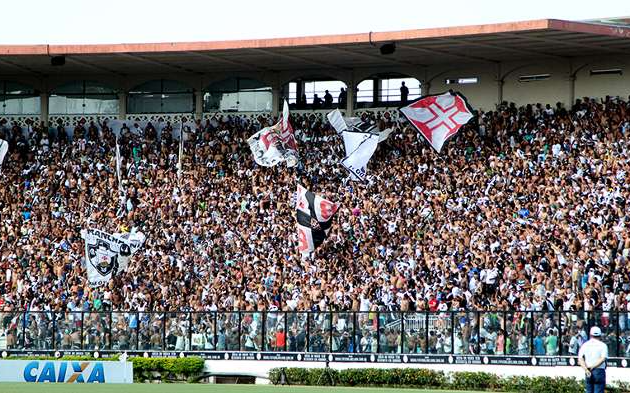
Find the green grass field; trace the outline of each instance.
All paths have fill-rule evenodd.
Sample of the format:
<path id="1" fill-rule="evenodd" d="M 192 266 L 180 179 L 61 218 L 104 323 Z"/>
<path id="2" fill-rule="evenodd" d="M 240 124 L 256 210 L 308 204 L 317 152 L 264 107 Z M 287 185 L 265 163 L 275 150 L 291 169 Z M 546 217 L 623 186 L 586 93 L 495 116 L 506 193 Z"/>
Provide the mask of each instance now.
<path id="1" fill-rule="evenodd" d="M 332 389 L 336 393 L 391 393 L 403 391 L 407 393 L 437 393 L 446 391 L 440 391 L 409 389 L 377 388 L 318 387 L 255 385 L 232 385 L 210 384 L 116 384 L 103 385 L 85 384 L 11 383 L 0 383 L 0 392 L 5 393 L 130 393 L 203 393 L 207 392 L 220 393 L 323 393 Z M 458 393 L 453 390 L 449 393 Z"/>

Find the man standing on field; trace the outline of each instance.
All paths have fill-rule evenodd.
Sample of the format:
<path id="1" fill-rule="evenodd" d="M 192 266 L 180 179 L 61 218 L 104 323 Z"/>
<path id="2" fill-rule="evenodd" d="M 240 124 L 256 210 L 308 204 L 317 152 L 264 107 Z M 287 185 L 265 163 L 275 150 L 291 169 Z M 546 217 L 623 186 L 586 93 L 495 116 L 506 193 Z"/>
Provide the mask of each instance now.
<path id="1" fill-rule="evenodd" d="M 604 393 L 606 382 L 606 377 L 605 372 L 606 366 L 606 362 L 608 355 L 608 349 L 606 344 L 600 341 L 601 331 L 599 327 L 593 326 L 590 330 L 591 339 L 582 345 L 578 353 L 579 365 L 584 369 L 586 378 L 585 381 L 586 393 Z"/>

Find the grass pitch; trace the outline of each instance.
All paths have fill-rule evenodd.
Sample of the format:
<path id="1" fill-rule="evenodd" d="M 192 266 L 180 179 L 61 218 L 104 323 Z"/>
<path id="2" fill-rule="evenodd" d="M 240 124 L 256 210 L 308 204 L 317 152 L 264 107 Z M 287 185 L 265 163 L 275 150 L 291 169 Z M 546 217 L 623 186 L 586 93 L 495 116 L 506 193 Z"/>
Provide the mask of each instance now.
<path id="1" fill-rule="evenodd" d="M 402 389 L 403 393 L 442 393 L 447 391 L 409 389 L 377 388 L 323 387 L 253 385 L 193 384 L 105 384 L 101 385 L 95 384 L 74 384 L 26 383 L 0 383 L 0 392 L 5 393 L 124 393 L 204 393 L 208 392 L 215 393 L 323 393 L 332 389 L 336 393 L 399 393 Z M 450 393 L 464 393 L 460 392 L 450 391 Z"/>

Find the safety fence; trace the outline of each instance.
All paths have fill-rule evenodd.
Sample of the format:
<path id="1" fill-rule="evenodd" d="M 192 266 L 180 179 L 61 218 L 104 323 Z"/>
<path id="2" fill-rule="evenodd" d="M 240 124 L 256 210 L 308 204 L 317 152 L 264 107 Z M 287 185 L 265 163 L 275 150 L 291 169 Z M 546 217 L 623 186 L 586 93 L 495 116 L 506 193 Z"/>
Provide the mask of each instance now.
<path id="1" fill-rule="evenodd" d="M 338 353 L 492 355 L 575 356 L 581 344 L 588 339 L 588 332 L 591 326 L 599 326 L 602 331 L 602 341 L 608 345 L 610 357 L 630 357 L 630 312 L 534 312 L 512 311 L 484 312 L 287 312 L 136 312 L 44 312 L 15 312 L 0 312 L 0 349 L 16 350 L 209 351 L 244 351 Z"/>

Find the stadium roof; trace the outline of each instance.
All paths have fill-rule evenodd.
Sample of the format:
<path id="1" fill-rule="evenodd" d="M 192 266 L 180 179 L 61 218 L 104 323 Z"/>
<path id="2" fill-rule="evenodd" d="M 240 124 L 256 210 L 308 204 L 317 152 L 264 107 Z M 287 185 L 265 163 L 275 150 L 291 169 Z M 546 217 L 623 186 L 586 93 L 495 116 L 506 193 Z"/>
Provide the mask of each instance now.
<path id="1" fill-rule="evenodd" d="M 273 71 L 309 69 L 347 69 L 367 67 L 419 66 L 458 62 L 474 63 L 485 62 L 501 62 L 533 58 L 561 60 L 579 56 L 605 56 L 626 55 L 630 54 L 630 26 L 626 23 L 611 23 L 610 20 L 581 22 L 548 19 L 508 23 L 384 32 L 252 40 L 134 44 L 65 45 L 0 45 L 0 75 L 111 74 L 125 75 L 172 72 L 200 74 L 220 72 Z M 396 52 L 389 55 L 381 55 L 378 48 L 384 43 L 396 42 Z M 65 66 L 51 66 L 50 56 L 66 55 Z"/>

